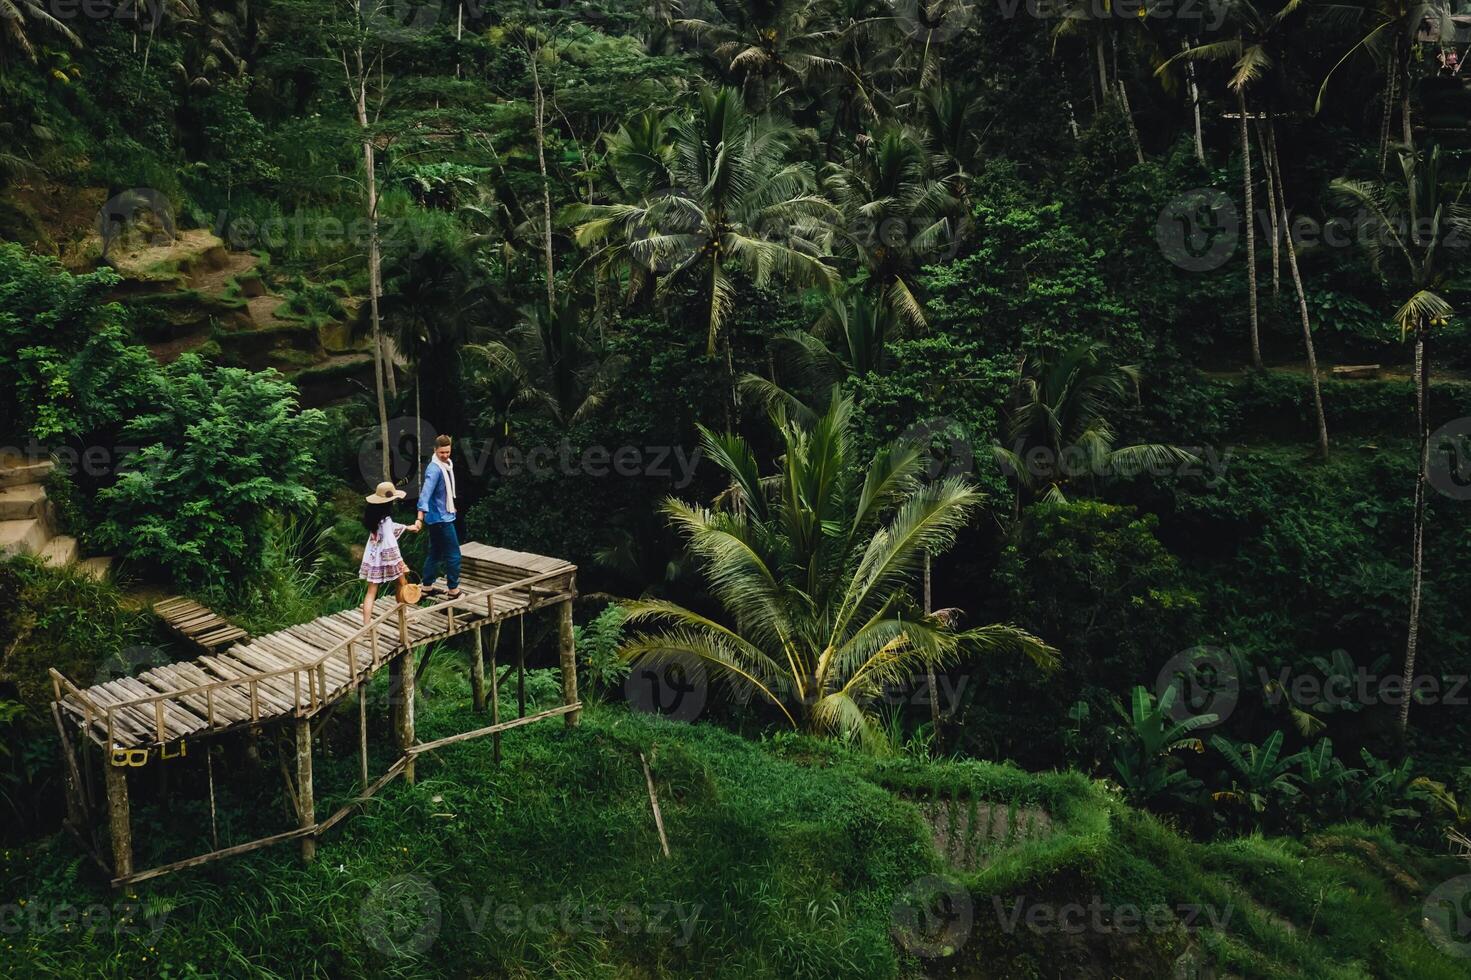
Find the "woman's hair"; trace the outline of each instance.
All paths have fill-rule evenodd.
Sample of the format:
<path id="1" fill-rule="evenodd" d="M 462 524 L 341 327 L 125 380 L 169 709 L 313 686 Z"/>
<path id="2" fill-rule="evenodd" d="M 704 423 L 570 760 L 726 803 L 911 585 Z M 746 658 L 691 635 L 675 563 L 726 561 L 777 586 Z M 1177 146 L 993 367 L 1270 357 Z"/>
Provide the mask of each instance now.
<path id="1" fill-rule="evenodd" d="M 363 526 L 371 533 L 376 532 L 383 519 L 391 514 L 391 503 L 373 503 L 366 503 L 362 517 Z"/>

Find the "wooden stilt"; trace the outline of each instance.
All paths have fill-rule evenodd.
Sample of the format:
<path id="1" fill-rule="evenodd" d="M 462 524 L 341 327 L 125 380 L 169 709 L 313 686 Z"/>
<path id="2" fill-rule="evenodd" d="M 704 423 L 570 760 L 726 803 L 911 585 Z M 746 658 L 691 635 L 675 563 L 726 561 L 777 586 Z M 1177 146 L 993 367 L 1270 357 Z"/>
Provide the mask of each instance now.
<path id="1" fill-rule="evenodd" d="M 131 874 L 133 869 L 130 817 L 126 767 L 112 765 L 108 759 L 105 776 L 114 877 L 124 877 Z"/>
<path id="2" fill-rule="evenodd" d="M 207 776 L 211 824 L 212 846 L 215 850 L 219 849 L 215 795 L 212 759 L 213 753 L 207 746 L 206 750 Z"/>
<path id="3" fill-rule="evenodd" d="M 575 657 L 575 644 L 573 628 L 572 601 L 569 599 L 559 604 L 559 655 L 562 678 L 564 704 L 570 705 L 578 702 L 577 679 Z M 572 711 L 565 716 L 566 727 L 571 728 L 578 726 L 580 711 Z"/>
<path id="4" fill-rule="evenodd" d="M 87 810 L 81 778 L 76 764 L 73 747 L 62 718 L 58 704 L 52 703 L 52 712 L 59 736 L 59 746 L 63 763 L 62 771 L 65 795 L 67 822 L 78 831 L 88 827 L 90 820 L 86 817 Z"/>
<path id="5" fill-rule="evenodd" d="M 299 718 L 295 720 L 296 730 L 296 765 L 297 771 L 296 788 L 299 822 L 303 831 L 315 827 L 312 761 L 313 744 L 310 718 Z M 316 838 L 309 833 L 305 833 L 301 838 L 301 852 L 303 860 L 308 862 L 314 859 L 316 851 Z"/>
<path id="6" fill-rule="evenodd" d="M 485 698 L 484 656 L 483 645 L 483 627 L 476 627 L 473 631 L 473 650 L 471 654 L 470 673 L 473 706 L 475 713 L 484 713 L 486 705 Z"/>
<path id="7" fill-rule="evenodd" d="M 367 707 L 366 701 L 367 687 L 366 680 L 358 687 L 359 730 L 361 778 L 363 786 L 367 786 L 369 782 Z"/>
<path id="8" fill-rule="evenodd" d="M 517 655 L 517 687 L 518 717 L 524 717 L 526 713 L 525 670 L 525 616 L 518 619 L 519 635 Z"/>
<path id="9" fill-rule="evenodd" d="M 500 717 L 499 706 L 499 683 L 497 669 L 497 659 L 498 643 L 501 630 L 501 625 L 498 621 L 493 627 L 490 649 L 490 674 L 491 688 L 490 692 L 491 720 L 493 725 L 499 724 Z M 501 738 L 500 734 L 497 730 L 492 736 L 493 744 L 493 760 L 498 765 L 502 760 Z"/>
<path id="10" fill-rule="evenodd" d="M 399 751 L 405 755 L 415 740 L 414 699 L 415 695 L 414 668 L 411 650 L 407 650 L 390 663 L 390 687 L 395 729 Z M 412 786 L 415 776 L 414 763 L 411 757 L 404 770 L 404 780 Z"/>

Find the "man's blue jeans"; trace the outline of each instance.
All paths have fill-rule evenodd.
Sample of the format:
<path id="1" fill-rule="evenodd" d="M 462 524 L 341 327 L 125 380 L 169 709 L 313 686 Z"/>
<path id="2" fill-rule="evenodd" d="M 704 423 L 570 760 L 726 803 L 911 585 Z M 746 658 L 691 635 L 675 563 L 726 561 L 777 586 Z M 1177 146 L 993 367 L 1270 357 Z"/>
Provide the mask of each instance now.
<path id="1" fill-rule="evenodd" d="M 429 553 L 425 563 L 422 575 L 423 582 L 426 586 L 432 584 L 438 579 L 442 565 L 449 589 L 453 590 L 459 587 L 461 563 L 461 553 L 455 522 L 451 521 L 427 524 L 430 541 Z"/>

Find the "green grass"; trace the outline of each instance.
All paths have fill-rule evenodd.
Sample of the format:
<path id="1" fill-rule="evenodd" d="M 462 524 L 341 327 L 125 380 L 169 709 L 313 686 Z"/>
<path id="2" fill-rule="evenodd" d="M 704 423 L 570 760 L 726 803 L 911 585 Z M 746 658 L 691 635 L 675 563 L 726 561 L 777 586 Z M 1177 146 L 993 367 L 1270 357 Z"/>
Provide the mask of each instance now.
<path id="1" fill-rule="evenodd" d="M 417 785 L 398 782 L 323 839 L 315 863 L 303 866 L 290 843 L 112 895 L 67 838 L 54 837 L 3 854 L 1 903 L 24 900 L 40 921 L 0 935 L 0 974 L 74 976 L 164 975 L 624 977 L 1171 976 L 1177 962 L 1209 964 L 1244 977 L 1462 977 L 1469 963 L 1437 952 L 1417 926 L 1424 893 L 1465 868 L 1413 854 L 1374 828 L 1344 827 L 1300 841 L 1254 838 L 1207 845 L 1189 842 L 1076 773 L 1032 774 L 990 763 L 877 759 L 807 738 L 786 735 L 755 743 L 709 725 L 684 726 L 611 707 L 591 706 L 576 731 L 552 721 L 506 734 L 504 761 L 495 766 L 489 738 L 455 745 L 420 759 Z M 990 841 L 976 870 L 949 867 L 934 849 L 921 805 L 981 814 L 980 800 L 1001 804 L 992 813 L 1046 812 L 1048 828 Z M 426 740 L 484 723 L 468 709 L 462 654 L 447 646 L 436 653 L 421 689 L 419 737 Z M 929 874 L 970 908 L 969 926 L 941 936 L 954 954 L 937 960 L 913 956 L 931 933 L 905 925 Z M 1102 909 L 1103 927 L 1064 932 L 1006 927 L 1012 913 L 1091 903 Z M 256 786 L 260 827 L 289 828 L 269 755 L 261 772 L 216 766 L 216 779 Z M 318 761 L 319 817 L 350 795 L 357 761 L 334 737 L 330 758 Z M 1220 928 L 1187 929 L 1176 919 L 1156 929 L 1129 929 L 1116 915 L 1128 907 L 1181 909 L 1191 904 L 1215 915 Z M 144 836 L 164 825 L 193 823 L 193 845 L 206 838 L 208 814 L 197 801 L 180 801 L 170 821 L 140 792 L 134 820 Z M 139 903 L 130 928 L 44 927 L 56 916 L 97 903 L 111 916 L 120 903 Z M 673 855 L 661 854 L 639 758 L 650 758 Z M 531 674 L 530 711 L 557 701 L 555 674 Z M 387 743 L 381 689 L 373 695 L 374 744 Z M 355 736 L 355 711 L 332 724 L 348 747 Z M 160 841 L 181 857 L 187 850 L 171 830 Z M 513 710 L 514 683 L 503 690 L 505 711 Z M 250 830 L 235 813 L 228 834 Z"/>

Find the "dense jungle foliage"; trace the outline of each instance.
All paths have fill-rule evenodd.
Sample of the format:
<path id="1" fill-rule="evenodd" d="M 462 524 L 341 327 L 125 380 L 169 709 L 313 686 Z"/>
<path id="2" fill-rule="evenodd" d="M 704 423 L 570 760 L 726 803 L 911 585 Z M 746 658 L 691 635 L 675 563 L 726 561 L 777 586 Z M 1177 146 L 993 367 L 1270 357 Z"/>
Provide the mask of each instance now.
<path id="1" fill-rule="evenodd" d="M 1471 7 L 1442 2 L 1190 0 L 684 0 L 472 3 L 445 0 L 0 0 L 0 847 L 0 974 L 607 976 L 1471 976 L 1471 620 L 1471 327 Z M 302 868 L 287 847 L 114 893 L 61 826 L 65 780 L 49 668 L 85 686 L 197 655 L 149 611 L 162 595 L 190 595 L 256 635 L 363 603 L 361 498 L 386 479 L 407 490 L 406 524 L 437 433 L 453 435 L 459 538 L 573 561 L 583 726 L 509 732 L 499 769 L 479 741 L 426 758 L 417 784 L 391 786 Z M 280 830 L 275 742 L 224 736 L 172 783 L 134 792 L 157 861 L 209 849 L 211 820 L 238 841 Z M 423 730 L 473 728 L 458 638 L 425 673 Z M 491 908 L 641 909 L 641 927 L 488 928 Z M 556 704 L 556 624 L 530 617 L 521 628 L 533 704 Z M 1050 913 L 1096 901 L 1109 911 L 1078 932 L 1040 928 L 1018 903 Z M 326 796 L 351 797 L 350 739 L 321 766 Z M 428 891 L 437 913 L 431 938 L 400 920 Z M 1166 908 L 1159 929 L 1118 928 L 1128 909 Z M 649 812 L 656 783 L 673 856 L 660 855 Z M 105 925 L 56 918 L 92 904 L 110 913 Z M 410 535 L 404 558 L 421 570 L 428 536 Z M 232 784 L 211 816 L 219 766 Z"/>

